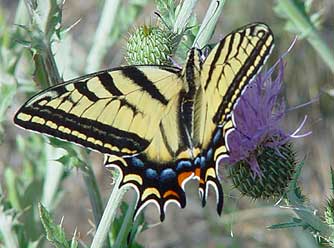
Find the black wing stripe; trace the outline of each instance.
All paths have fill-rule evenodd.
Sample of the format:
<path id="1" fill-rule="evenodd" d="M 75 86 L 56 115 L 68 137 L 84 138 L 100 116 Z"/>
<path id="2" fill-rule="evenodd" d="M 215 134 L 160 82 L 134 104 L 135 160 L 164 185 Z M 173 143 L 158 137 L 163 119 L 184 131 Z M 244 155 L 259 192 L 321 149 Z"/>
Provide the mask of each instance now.
<path id="1" fill-rule="evenodd" d="M 205 85 L 205 90 L 206 90 L 210 82 L 212 77 L 213 71 L 215 68 L 217 62 L 220 57 L 222 49 L 224 48 L 226 40 L 224 40 L 219 46 L 217 50 L 214 58 L 210 67 L 208 78 Z M 226 55 L 223 61 L 226 62 L 229 57 L 232 50 L 235 33 L 233 33 L 229 41 L 228 48 Z"/>
<path id="2" fill-rule="evenodd" d="M 206 90 L 208 86 L 212 79 L 213 71 L 215 69 L 215 65 L 219 58 L 222 50 L 225 45 L 225 41 L 227 40 L 222 40 L 222 42 L 220 43 L 218 47 L 215 55 L 210 66 L 210 67 L 207 80 L 204 89 L 205 87 L 205 91 Z"/>
<path id="3" fill-rule="evenodd" d="M 59 86 L 57 87 L 58 86 L 54 87 L 53 92 L 54 90 L 57 94 L 58 95 L 63 95 L 67 93 L 68 93 L 68 91 L 64 85 L 62 86 L 57 85 Z"/>
<path id="4" fill-rule="evenodd" d="M 125 99 L 117 99 L 120 101 L 121 105 L 122 106 L 120 107 L 125 106 L 130 109 L 131 109 L 131 110 L 134 114 L 141 113 L 143 114 L 143 112 L 139 110 L 136 106 L 130 103 Z"/>
<path id="5" fill-rule="evenodd" d="M 86 118 L 77 116 L 70 113 L 66 113 L 61 110 L 46 106 L 43 106 L 43 109 L 33 108 L 27 108 L 20 110 L 20 113 L 24 113 L 33 116 L 39 117 L 57 124 L 58 127 L 61 126 L 68 128 L 72 131 L 76 131 L 94 139 L 99 140 L 103 143 L 110 143 L 112 140 L 112 144 L 120 148 L 128 148 L 131 150 L 143 150 L 149 145 L 149 141 L 138 136 L 137 134 L 129 132 Z M 15 123 L 26 128 L 49 134 L 53 136 L 58 137 L 84 145 L 100 151 L 104 153 L 110 153 L 110 149 L 105 148 L 94 144 L 85 140 L 80 139 L 76 136 L 59 131 L 58 129 L 52 128 L 46 125 L 32 122 L 22 121 L 15 117 Z"/>
<path id="6" fill-rule="evenodd" d="M 168 100 L 161 93 L 153 83 L 153 82 L 148 79 L 144 73 L 135 67 L 126 67 L 122 69 L 122 71 L 123 75 L 128 78 L 132 80 L 133 82 L 134 83 L 138 85 L 153 98 L 157 100 L 164 105 L 168 105 Z"/>
<path id="7" fill-rule="evenodd" d="M 107 91 L 109 91 L 112 95 L 116 96 L 120 96 L 124 94 L 115 86 L 112 76 L 107 72 L 104 73 L 100 74 L 99 73 L 98 77 L 101 83 Z"/>
<path id="8" fill-rule="evenodd" d="M 99 100 L 100 100 L 100 98 L 96 96 L 94 92 L 90 91 L 87 86 L 86 81 L 85 83 L 79 82 L 78 82 L 74 84 L 75 89 L 81 94 L 84 96 L 86 96 L 90 101 L 95 102 Z"/>
<path id="9" fill-rule="evenodd" d="M 220 122 L 221 118 L 224 113 L 228 108 L 227 107 L 236 91 L 239 87 L 240 90 L 236 98 L 237 100 L 241 94 L 243 89 L 252 78 L 257 74 L 259 70 L 262 66 L 269 55 L 271 49 L 274 42 L 274 40 L 272 40 L 270 45 L 266 46 L 265 44 L 270 36 L 273 37 L 270 31 L 269 33 L 265 33 L 265 36 L 261 39 L 258 42 L 250 55 L 246 60 L 243 67 L 241 67 L 229 87 L 218 108 L 218 110 L 213 118 L 213 122 L 216 123 Z M 251 73 L 247 78 L 244 84 L 240 87 L 240 83 L 245 75 L 247 75 L 247 72 L 251 66 L 254 66 L 254 70 Z M 255 65 L 256 58 L 259 58 L 260 50 L 265 47 L 264 55 L 260 57 L 260 61 Z M 232 110 L 235 103 L 233 102 Z"/>
<path id="10" fill-rule="evenodd" d="M 239 48 L 241 48 L 241 46 L 243 42 L 245 37 L 245 32 L 247 31 L 243 30 L 242 32 L 238 33 L 239 35 L 239 42 L 237 46 Z M 235 55 L 234 56 L 235 59 L 237 59 L 238 54 L 239 56 L 240 49 L 237 49 L 237 51 Z M 246 54 L 248 53 L 246 52 L 245 52 Z M 238 60 L 239 62 L 241 61 L 239 60 Z"/>
<path id="11" fill-rule="evenodd" d="M 230 38 L 228 48 L 228 50 L 225 57 L 223 61 L 223 63 L 227 61 L 228 61 L 228 60 L 230 56 L 230 54 L 232 50 L 234 42 L 235 33 L 233 33 Z"/>

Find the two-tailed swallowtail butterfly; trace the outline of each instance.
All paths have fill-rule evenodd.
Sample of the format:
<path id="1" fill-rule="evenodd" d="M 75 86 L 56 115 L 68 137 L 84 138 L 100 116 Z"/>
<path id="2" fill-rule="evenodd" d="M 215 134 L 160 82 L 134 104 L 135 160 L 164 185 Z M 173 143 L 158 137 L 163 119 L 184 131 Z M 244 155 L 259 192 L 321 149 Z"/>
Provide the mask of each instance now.
<path id="1" fill-rule="evenodd" d="M 159 209 L 161 222 L 165 217 L 167 203 L 173 202 L 183 208 L 186 204 L 185 183 L 192 178 L 198 180 L 201 199 L 204 207 L 207 197 L 209 184 L 215 189 L 217 198 L 217 212 L 221 213 L 223 205 L 223 191 L 218 176 L 218 162 L 220 157 L 228 155 L 229 151 L 226 136 L 234 128 L 233 117 L 233 110 L 248 84 L 264 64 L 272 49 L 274 40 L 272 32 L 267 25 L 260 23 L 253 23 L 240 28 L 229 34 L 216 45 L 203 61 L 200 50 L 194 48 L 190 49 L 183 69 L 169 66 L 149 65 L 125 66 L 91 74 L 49 88 L 35 95 L 22 106 L 14 118 L 15 123 L 21 127 L 73 142 L 105 154 L 105 164 L 120 169 L 122 179 L 121 186 L 132 186 L 138 194 L 135 216 L 150 202 L 155 203 Z"/>

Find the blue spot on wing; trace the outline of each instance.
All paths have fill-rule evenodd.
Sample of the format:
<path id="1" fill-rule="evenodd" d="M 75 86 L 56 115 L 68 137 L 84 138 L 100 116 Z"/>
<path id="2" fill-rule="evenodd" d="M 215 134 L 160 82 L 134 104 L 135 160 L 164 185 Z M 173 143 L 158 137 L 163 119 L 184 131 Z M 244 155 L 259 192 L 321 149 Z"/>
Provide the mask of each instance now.
<path id="1" fill-rule="evenodd" d="M 200 157 L 196 157 L 194 161 L 195 166 L 196 165 L 200 164 Z"/>
<path id="2" fill-rule="evenodd" d="M 144 167 L 144 164 L 142 160 L 136 157 L 132 157 L 132 165 L 136 167 Z"/>
<path id="3" fill-rule="evenodd" d="M 206 160 L 211 160 L 211 159 L 213 155 L 213 150 L 211 147 L 207 152 L 206 158 L 208 159 Z"/>
<path id="4" fill-rule="evenodd" d="M 191 168 L 192 167 L 192 163 L 190 161 L 186 161 L 182 160 L 184 161 L 179 161 L 177 165 L 176 170 L 176 171 L 180 172 L 178 171 L 184 171 Z"/>
<path id="5" fill-rule="evenodd" d="M 158 178 L 158 174 L 156 170 L 149 168 L 148 168 L 145 173 L 148 179 L 154 179 Z"/>
<path id="6" fill-rule="evenodd" d="M 200 159 L 200 164 L 201 168 L 205 168 L 206 164 L 206 160 L 204 156 L 201 156 Z"/>
<path id="7" fill-rule="evenodd" d="M 213 140 L 213 144 L 217 144 L 219 141 L 221 137 L 221 131 L 222 133 L 221 128 L 218 128 L 214 135 Z"/>
<path id="8" fill-rule="evenodd" d="M 165 169 L 161 172 L 160 177 L 160 181 L 164 183 L 165 182 L 170 181 L 168 180 L 174 179 L 176 178 L 176 174 L 173 169 L 169 168 Z"/>

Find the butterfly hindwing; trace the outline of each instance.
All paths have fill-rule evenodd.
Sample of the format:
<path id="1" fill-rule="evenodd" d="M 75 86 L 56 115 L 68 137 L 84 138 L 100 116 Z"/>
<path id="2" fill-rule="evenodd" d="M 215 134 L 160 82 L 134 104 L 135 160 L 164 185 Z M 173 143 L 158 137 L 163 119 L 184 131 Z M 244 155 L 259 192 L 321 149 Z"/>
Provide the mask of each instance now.
<path id="1" fill-rule="evenodd" d="M 177 204 L 179 207 L 184 208 L 186 204 L 186 197 L 184 189 L 184 185 L 188 180 L 193 178 L 195 168 L 190 158 L 186 159 L 182 159 L 177 161 L 173 160 L 157 163 L 147 159 L 146 155 L 144 153 L 133 156 L 125 157 L 121 158 L 116 156 L 108 155 L 106 157 L 105 163 L 107 167 L 119 168 L 122 175 L 122 179 L 120 187 L 126 186 L 130 186 L 136 190 L 138 197 L 134 217 L 136 217 L 139 213 L 147 204 L 152 203 L 156 205 L 160 214 L 160 220 L 163 221 L 165 217 L 165 211 L 168 204 L 172 202 Z"/>

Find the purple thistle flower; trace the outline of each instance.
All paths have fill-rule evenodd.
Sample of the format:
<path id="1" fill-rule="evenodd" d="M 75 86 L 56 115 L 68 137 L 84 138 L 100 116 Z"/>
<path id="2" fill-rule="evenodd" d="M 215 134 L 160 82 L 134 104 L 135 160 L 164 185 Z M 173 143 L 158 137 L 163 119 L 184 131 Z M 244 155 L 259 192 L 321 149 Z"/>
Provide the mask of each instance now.
<path id="1" fill-rule="evenodd" d="M 240 161 L 246 161 L 249 165 L 253 174 L 253 179 L 257 176 L 262 177 L 262 173 L 257 158 L 260 151 L 267 147 L 274 149 L 280 155 L 279 147 L 285 144 L 293 136 L 286 133 L 281 127 L 281 122 L 285 114 L 285 104 L 280 96 L 280 92 L 283 81 L 284 65 L 281 58 L 273 67 L 266 71 L 257 75 L 249 85 L 245 92 L 241 97 L 233 112 L 233 120 L 235 129 L 227 135 L 227 142 L 230 153 L 228 157 L 223 157 L 219 164 L 234 164 Z M 278 64 L 278 74 L 273 81 L 272 76 L 274 69 Z M 302 128 L 300 127 L 298 131 Z"/>

